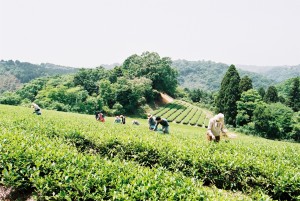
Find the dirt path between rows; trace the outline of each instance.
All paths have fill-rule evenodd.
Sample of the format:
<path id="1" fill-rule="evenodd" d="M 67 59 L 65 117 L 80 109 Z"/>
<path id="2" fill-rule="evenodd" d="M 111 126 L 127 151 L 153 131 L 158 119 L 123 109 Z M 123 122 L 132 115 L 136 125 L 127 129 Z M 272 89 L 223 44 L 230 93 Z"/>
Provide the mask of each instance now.
<path id="1" fill-rule="evenodd" d="M 3 201 L 13 201 L 17 200 L 28 201 L 34 201 L 34 200 L 31 195 L 31 193 L 26 193 L 17 191 L 10 187 L 11 188 L 7 188 L 3 186 L 0 186 L 0 200 Z"/>
<path id="2" fill-rule="evenodd" d="M 162 100 L 162 102 L 166 104 L 167 103 L 173 102 L 175 100 L 173 98 L 168 95 L 164 93 L 160 93 Z"/>

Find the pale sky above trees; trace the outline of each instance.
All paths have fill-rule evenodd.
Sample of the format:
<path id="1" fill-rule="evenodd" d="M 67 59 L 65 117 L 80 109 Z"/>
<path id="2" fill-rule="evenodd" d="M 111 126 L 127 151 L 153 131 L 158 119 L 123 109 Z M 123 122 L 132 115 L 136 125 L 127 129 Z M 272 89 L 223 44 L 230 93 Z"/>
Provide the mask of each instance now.
<path id="1" fill-rule="evenodd" d="M 36 63 L 46 62 L 75 67 L 95 67 L 101 64 L 111 64 L 115 62 L 122 62 L 129 56 L 133 54 L 140 54 L 145 51 L 153 51 L 172 59 L 203 60 L 210 60 L 229 64 L 274 65 L 295 65 L 300 64 L 300 0 L 294 0 L 142 0 L 13 0 L 0 0 L 0 59 L 7 60 L 11 59 Z"/>

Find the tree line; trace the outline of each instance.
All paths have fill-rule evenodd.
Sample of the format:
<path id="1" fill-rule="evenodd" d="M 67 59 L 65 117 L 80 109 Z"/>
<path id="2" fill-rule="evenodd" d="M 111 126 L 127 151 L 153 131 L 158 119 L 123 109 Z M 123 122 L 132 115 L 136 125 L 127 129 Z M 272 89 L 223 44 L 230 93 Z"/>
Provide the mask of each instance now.
<path id="1" fill-rule="evenodd" d="M 300 141 L 300 98 L 299 77 L 291 79 L 291 84 L 288 88 L 287 97 L 278 96 L 278 92 L 275 86 L 269 86 L 265 92 L 264 88 L 253 89 L 252 80 L 246 76 L 240 78 L 239 74 L 234 65 L 231 65 L 225 75 L 221 83 L 221 87 L 215 99 L 216 112 L 220 112 L 224 113 L 226 123 L 246 133 L 257 135 L 272 139 L 292 139 L 296 141 Z"/>
<path id="2" fill-rule="evenodd" d="M 141 55 L 132 55 L 125 60 L 121 66 L 117 66 L 110 70 L 100 67 L 93 69 L 81 69 L 74 74 L 68 75 L 49 77 L 38 78 L 26 84 L 20 89 L 14 92 L 5 92 L 0 98 L 0 103 L 15 105 L 28 105 L 33 100 L 43 108 L 52 109 L 60 111 L 65 111 L 92 114 L 97 110 L 101 110 L 110 115 L 123 113 L 128 114 L 144 113 L 159 95 L 159 92 L 164 92 L 174 96 L 176 92 L 177 85 L 177 71 L 171 67 L 171 59 L 168 57 L 160 57 L 157 53 L 151 52 L 146 52 Z"/>
<path id="3" fill-rule="evenodd" d="M 74 74 L 38 78 L 33 80 L 14 92 L 5 92 L 0 97 L 0 103 L 14 105 L 23 105 L 27 106 L 34 101 L 43 108 L 61 111 L 92 114 L 97 110 L 101 110 L 108 115 L 123 114 L 137 114 L 144 115 L 146 111 L 150 110 L 154 103 L 158 99 L 160 91 L 166 93 L 176 98 L 196 103 L 222 113 L 224 113 L 227 124 L 243 132 L 273 139 L 293 139 L 300 142 L 300 119 L 299 114 L 300 106 L 299 77 L 288 80 L 286 85 L 281 85 L 279 94 L 276 87 L 271 85 L 266 90 L 262 87 L 254 89 L 252 79 L 247 76 L 241 78 L 237 70 L 234 65 L 230 66 L 222 80 L 219 91 L 215 93 L 199 89 L 191 89 L 178 87 L 178 73 L 176 69 L 172 67 L 172 60 L 168 57 L 160 57 L 156 52 L 145 52 L 139 56 L 135 54 L 128 57 L 122 64 L 111 69 L 106 69 L 102 67 L 98 67 L 93 69 L 82 68 Z"/>

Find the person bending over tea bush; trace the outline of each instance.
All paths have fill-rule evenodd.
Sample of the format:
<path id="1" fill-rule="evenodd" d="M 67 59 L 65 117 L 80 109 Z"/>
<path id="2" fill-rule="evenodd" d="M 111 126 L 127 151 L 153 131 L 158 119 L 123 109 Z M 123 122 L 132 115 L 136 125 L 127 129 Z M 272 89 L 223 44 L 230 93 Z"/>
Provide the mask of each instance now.
<path id="1" fill-rule="evenodd" d="M 41 109 L 36 103 L 32 103 L 32 107 L 34 108 L 34 112 L 32 112 L 38 114 L 36 115 L 41 115 Z"/>
<path id="2" fill-rule="evenodd" d="M 169 124 L 167 120 L 166 119 L 162 119 L 159 115 L 157 118 L 156 116 L 156 124 L 154 130 L 155 131 L 157 131 L 158 124 L 161 124 L 162 125 L 162 129 L 163 133 L 168 134 L 169 134 Z"/>
<path id="3" fill-rule="evenodd" d="M 216 115 L 209 120 L 208 129 L 206 134 L 209 141 L 214 141 L 218 142 L 220 141 L 220 137 L 221 133 L 226 133 L 226 129 L 224 129 L 224 115 L 221 113 L 220 113 Z"/>

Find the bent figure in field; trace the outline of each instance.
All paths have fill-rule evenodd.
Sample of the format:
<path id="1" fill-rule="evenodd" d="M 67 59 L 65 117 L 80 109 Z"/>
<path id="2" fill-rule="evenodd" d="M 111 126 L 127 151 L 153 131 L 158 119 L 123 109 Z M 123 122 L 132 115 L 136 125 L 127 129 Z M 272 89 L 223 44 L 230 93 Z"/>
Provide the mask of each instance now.
<path id="1" fill-rule="evenodd" d="M 169 124 L 167 120 L 166 119 L 162 119 L 159 115 L 155 120 L 156 120 L 156 124 L 154 130 L 155 131 L 157 131 L 158 124 L 161 124 L 162 125 L 162 129 L 163 133 L 168 134 L 169 134 Z"/>
<path id="2" fill-rule="evenodd" d="M 99 111 L 95 112 L 95 117 L 97 121 L 105 122 L 105 117 L 103 113 Z"/>
<path id="3" fill-rule="evenodd" d="M 36 115 L 41 115 L 41 110 L 39 106 L 35 103 L 32 103 L 32 107 L 34 108 L 34 112 L 32 112 L 38 114 Z"/>
<path id="4" fill-rule="evenodd" d="M 132 125 L 140 125 L 140 124 L 137 120 L 133 120 L 132 123 Z"/>
<path id="5" fill-rule="evenodd" d="M 121 123 L 121 118 L 118 116 L 116 116 L 114 122 L 115 123 Z"/>
<path id="6" fill-rule="evenodd" d="M 224 129 L 224 115 L 221 113 L 219 113 L 209 120 L 208 129 L 206 134 L 209 141 L 214 141 L 218 142 L 220 141 L 220 137 L 221 133 L 227 134 L 226 133 L 226 129 Z"/>
<path id="7" fill-rule="evenodd" d="M 148 118 L 149 130 L 154 130 L 156 125 L 156 121 L 154 119 L 156 118 L 150 114 L 148 114 Z"/>
<path id="8" fill-rule="evenodd" d="M 105 116 L 101 111 L 98 115 L 98 120 L 102 122 L 105 122 Z"/>
<path id="9" fill-rule="evenodd" d="M 126 120 L 125 116 L 121 115 L 120 116 L 122 125 L 123 124 L 127 123 L 126 122 Z"/>
<path id="10" fill-rule="evenodd" d="M 100 120 L 97 118 L 100 116 L 98 116 L 100 112 L 98 110 L 97 112 L 96 110 L 95 115 L 96 120 Z"/>

